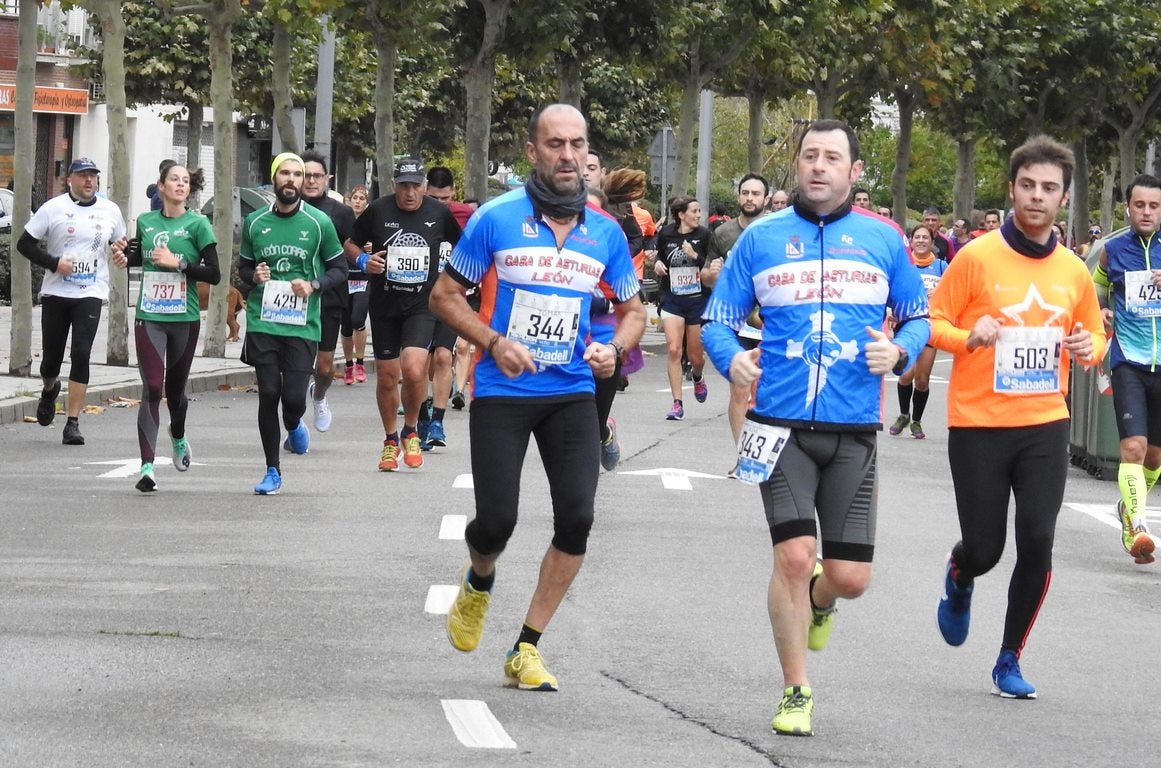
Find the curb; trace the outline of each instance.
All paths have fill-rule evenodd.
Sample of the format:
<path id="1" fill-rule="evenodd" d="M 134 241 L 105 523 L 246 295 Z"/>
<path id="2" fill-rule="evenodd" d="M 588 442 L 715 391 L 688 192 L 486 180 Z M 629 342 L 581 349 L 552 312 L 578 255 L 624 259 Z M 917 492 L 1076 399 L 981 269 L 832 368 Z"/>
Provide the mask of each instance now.
<path id="1" fill-rule="evenodd" d="M 187 394 L 196 394 L 217 389 L 221 385 L 234 386 L 251 385 L 256 383 L 253 369 L 237 370 L 223 370 L 191 374 L 186 388 Z M 26 417 L 35 418 L 38 398 L 34 397 L 11 398 L 0 404 L 0 425 L 22 423 Z M 109 398 L 118 397 L 141 399 L 143 386 L 140 382 L 91 386 L 88 392 L 88 400 L 94 404 Z M 62 391 L 59 401 L 62 405 L 67 405 L 67 381 L 62 381 Z"/>

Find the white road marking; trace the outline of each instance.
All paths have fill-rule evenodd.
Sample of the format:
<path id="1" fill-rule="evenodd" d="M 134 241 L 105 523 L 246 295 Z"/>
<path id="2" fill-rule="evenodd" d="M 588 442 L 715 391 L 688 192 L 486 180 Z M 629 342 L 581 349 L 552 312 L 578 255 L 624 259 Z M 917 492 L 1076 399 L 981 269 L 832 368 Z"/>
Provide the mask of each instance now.
<path id="1" fill-rule="evenodd" d="M 454 602 L 459 590 L 458 585 L 433 585 L 429 587 L 424 608 L 425 612 L 438 615 L 446 615 Z"/>
<path id="2" fill-rule="evenodd" d="M 463 540 L 465 536 L 465 530 L 467 522 L 467 515 L 444 515 L 442 518 L 439 533 L 439 539 L 444 540 Z"/>
<path id="3" fill-rule="evenodd" d="M 459 741 L 465 746 L 471 748 L 502 749 L 516 749 L 517 745 L 508 735 L 502 726 L 492 713 L 485 702 L 477 700 L 454 700 L 442 699 L 441 703 L 446 717 Z"/>
<path id="4" fill-rule="evenodd" d="M 114 466 L 115 468 L 97 476 L 99 478 L 105 478 L 122 479 L 131 477 L 139 473 L 141 464 L 140 458 L 132 458 L 134 459 L 115 460 L 95 462 L 86 462 L 85 465 Z M 171 457 L 157 456 L 153 462 L 155 469 L 166 466 L 172 466 Z M 190 466 L 205 466 L 194 461 Z"/>
<path id="5" fill-rule="evenodd" d="M 1065 505 L 1113 528 L 1120 529 L 1121 525 L 1116 516 L 1114 504 L 1116 499 L 1110 502 L 1098 504 L 1078 503 L 1066 503 Z M 1146 509 L 1146 522 L 1149 520 L 1150 510 Z"/>
<path id="6" fill-rule="evenodd" d="M 474 488 L 474 483 L 472 474 L 468 473 L 458 475 L 453 482 L 452 488 L 470 489 Z"/>
<path id="7" fill-rule="evenodd" d="M 617 473 L 623 475 L 650 476 L 660 476 L 664 487 L 668 490 L 692 490 L 691 478 L 700 478 L 720 480 L 726 478 L 722 476 L 675 468 L 660 468 L 656 469 L 622 472 Z"/>

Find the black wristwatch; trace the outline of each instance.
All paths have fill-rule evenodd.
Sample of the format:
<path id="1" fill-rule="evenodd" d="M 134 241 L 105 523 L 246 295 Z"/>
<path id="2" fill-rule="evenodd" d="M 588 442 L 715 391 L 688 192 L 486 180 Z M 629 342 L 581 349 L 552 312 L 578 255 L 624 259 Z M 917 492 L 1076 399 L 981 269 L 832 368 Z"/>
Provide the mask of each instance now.
<path id="1" fill-rule="evenodd" d="M 892 370 L 892 372 L 898 375 L 905 371 L 909 362 L 909 355 L 900 345 L 894 345 L 899 349 L 900 354 L 896 364 Z"/>
<path id="2" fill-rule="evenodd" d="M 615 351 L 617 359 L 622 359 L 624 355 L 625 351 L 622 345 L 614 341 L 609 341 L 608 345 L 613 347 Z"/>

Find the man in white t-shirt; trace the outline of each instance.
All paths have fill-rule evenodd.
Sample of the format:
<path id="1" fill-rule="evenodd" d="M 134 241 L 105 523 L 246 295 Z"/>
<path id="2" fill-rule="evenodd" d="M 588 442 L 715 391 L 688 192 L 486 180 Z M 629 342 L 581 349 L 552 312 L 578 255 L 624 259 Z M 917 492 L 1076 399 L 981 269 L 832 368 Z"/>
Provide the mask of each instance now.
<path id="1" fill-rule="evenodd" d="M 71 163 L 67 178 L 68 192 L 49 200 L 33 214 L 17 244 L 20 253 L 45 269 L 40 295 L 43 345 L 40 372 L 43 382 L 43 390 L 37 408 L 37 422 L 48 427 L 55 418 L 56 400 L 61 388 L 59 379 L 66 343 L 72 332 L 66 424 L 62 434 L 62 442 L 67 445 L 85 445 L 79 427 L 79 415 L 84 406 L 89 379 L 90 357 L 103 306 L 109 295 L 109 264 L 125 268 L 126 227 L 120 208 L 109 200 L 97 196 L 100 171 L 89 158 L 78 158 Z"/>

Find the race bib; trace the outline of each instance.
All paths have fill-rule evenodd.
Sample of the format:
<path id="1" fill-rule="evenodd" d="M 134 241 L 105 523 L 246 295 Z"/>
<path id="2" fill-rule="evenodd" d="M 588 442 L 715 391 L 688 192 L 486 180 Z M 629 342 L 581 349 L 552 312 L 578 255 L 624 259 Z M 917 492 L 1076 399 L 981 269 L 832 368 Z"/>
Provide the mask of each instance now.
<path id="1" fill-rule="evenodd" d="M 941 277 L 940 275 L 921 273 L 921 278 L 928 297 L 930 297 L 937 287 L 940 281 Z"/>
<path id="2" fill-rule="evenodd" d="M 1061 327 L 1005 327 L 1000 329 L 999 339 L 995 347 L 994 378 L 994 392 L 1009 395 L 1034 394 L 1057 391 L 1060 387 L 1059 367 L 1063 333 Z"/>
<path id="3" fill-rule="evenodd" d="M 66 252 L 64 256 L 73 262 L 73 272 L 63 278 L 66 282 L 83 287 L 91 286 L 96 283 L 96 257 L 92 256 L 83 257 L 75 252 Z"/>
<path id="4" fill-rule="evenodd" d="M 276 280 L 270 280 L 264 284 L 260 316 L 261 320 L 269 322 L 300 326 L 305 326 L 307 322 L 308 297 L 298 296 L 293 293 L 290 281 Z"/>
<path id="5" fill-rule="evenodd" d="M 755 485 L 769 480 L 790 435 L 790 428 L 765 424 L 746 419 L 743 425 L 737 445 L 738 459 L 735 475 L 737 479 L 748 484 Z"/>
<path id="6" fill-rule="evenodd" d="M 670 289 L 672 294 L 678 296 L 687 296 L 700 294 L 702 290 L 698 266 L 679 266 L 669 269 L 670 281 Z"/>
<path id="7" fill-rule="evenodd" d="M 1161 290 L 1153 284 L 1152 270 L 1135 271 L 1125 272 L 1125 292 L 1126 306 L 1129 312 L 1135 315 L 1145 317 L 1152 317 L 1161 316 Z"/>
<path id="8" fill-rule="evenodd" d="M 187 307 L 186 281 L 184 273 L 176 272 L 143 271 L 141 289 L 141 309 L 145 312 L 160 314 L 185 314 Z"/>
<path id="9" fill-rule="evenodd" d="M 430 257 L 430 249 L 426 246 L 388 246 L 386 258 L 386 278 L 388 282 L 406 285 L 417 285 L 425 283 L 428 276 Z"/>
<path id="10" fill-rule="evenodd" d="M 439 271 L 443 271 L 452 254 L 453 248 L 451 243 L 446 241 L 441 241 L 439 248 Z"/>
<path id="11" fill-rule="evenodd" d="M 542 365 L 562 365 L 571 362 L 578 333 L 582 298 L 539 294 L 517 288 L 514 295 L 507 333 L 508 338 L 521 343 L 528 348 L 535 360 Z"/>
<path id="12" fill-rule="evenodd" d="M 348 283 L 348 292 L 351 294 L 367 292 L 368 280 L 350 280 Z"/>

